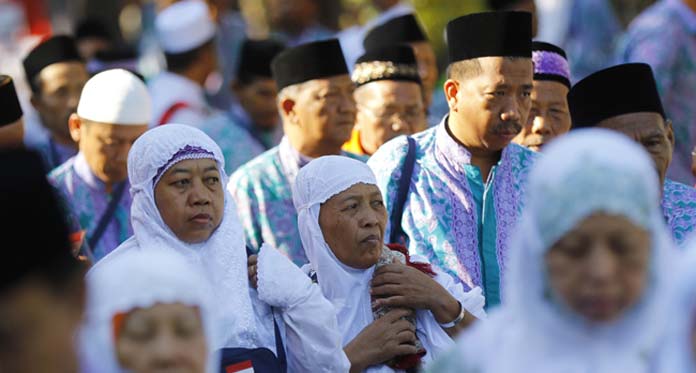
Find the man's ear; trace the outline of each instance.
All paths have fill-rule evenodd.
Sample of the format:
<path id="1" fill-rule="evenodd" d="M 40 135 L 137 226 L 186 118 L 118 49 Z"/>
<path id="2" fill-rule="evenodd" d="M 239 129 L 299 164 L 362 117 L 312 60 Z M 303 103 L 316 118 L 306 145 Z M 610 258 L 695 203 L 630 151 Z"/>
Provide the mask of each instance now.
<path id="1" fill-rule="evenodd" d="M 458 81 L 453 79 L 447 79 L 444 84 L 443 88 L 445 95 L 449 108 L 453 111 L 457 111 L 457 107 L 458 101 L 457 95 L 459 91 L 460 86 Z"/>
<path id="2" fill-rule="evenodd" d="M 672 122 L 670 119 L 666 119 L 664 123 L 665 125 L 665 129 L 667 137 L 670 142 L 672 146 L 673 149 L 675 144 L 675 139 L 673 127 Z"/>
<path id="3" fill-rule="evenodd" d="M 290 123 L 295 124 L 299 124 L 299 122 L 296 111 L 294 109 L 296 104 L 295 100 L 287 97 L 283 97 L 280 102 L 280 108 L 282 116 L 287 119 Z"/>
<path id="4" fill-rule="evenodd" d="M 70 115 L 68 123 L 69 129 L 70 134 L 72 139 L 77 143 L 79 143 L 81 136 L 81 129 L 83 125 L 82 121 L 76 113 Z"/>

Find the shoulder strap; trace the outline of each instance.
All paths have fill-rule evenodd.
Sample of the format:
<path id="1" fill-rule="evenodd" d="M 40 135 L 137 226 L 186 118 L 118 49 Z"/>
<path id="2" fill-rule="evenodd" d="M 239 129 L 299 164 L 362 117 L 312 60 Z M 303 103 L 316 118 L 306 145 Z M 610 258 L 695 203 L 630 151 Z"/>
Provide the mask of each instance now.
<path id="1" fill-rule="evenodd" d="M 185 102 L 181 101 L 177 102 L 176 102 L 165 111 L 158 122 L 157 126 L 163 125 L 169 122 L 170 120 L 177 111 L 181 109 L 188 108 L 189 104 Z"/>
<path id="2" fill-rule="evenodd" d="M 116 210 L 125 192 L 126 182 L 123 182 L 115 188 L 112 198 L 101 216 L 94 232 L 88 240 L 89 247 L 94 249 L 111 221 Z"/>
<path id="3" fill-rule="evenodd" d="M 396 198 L 394 202 L 390 217 L 391 231 L 389 241 L 391 243 L 401 243 L 405 245 L 406 238 L 402 226 L 402 217 L 406 200 L 409 192 L 411 179 L 416 161 L 416 145 L 415 141 L 412 137 L 408 136 L 408 151 L 406 155 L 402 171 L 401 177 L 399 181 Z"/>

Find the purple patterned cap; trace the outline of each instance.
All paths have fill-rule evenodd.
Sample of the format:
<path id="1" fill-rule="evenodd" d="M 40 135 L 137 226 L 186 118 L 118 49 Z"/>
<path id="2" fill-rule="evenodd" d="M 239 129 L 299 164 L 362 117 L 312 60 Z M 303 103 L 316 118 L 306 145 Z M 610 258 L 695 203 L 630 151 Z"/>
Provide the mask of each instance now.
<path id="1" fill-rule="evenodd" d="M 178 151 L 162 166 L 158 169 L 156 174 L 153 180 L 153 186 L 156 186 L 160 179 L 167 170 L 177 163 L 183 160 L 192 159 L 197 159 L 210 158 L 215 159 L 215 156 L 213 152 L 197 146 L 186 145 L 186 146 Z"/>
<path id="2" fill-rule="evenodd" d="M 560 82 L 569 88 L 571 87 L 570 78 L 570 70 L 568 61 L 565 52 L 561 48 L 549 43 L 534 41 L 532 47 L 532 59 L 534 63 L 534 80 L 547 80 Z"/>

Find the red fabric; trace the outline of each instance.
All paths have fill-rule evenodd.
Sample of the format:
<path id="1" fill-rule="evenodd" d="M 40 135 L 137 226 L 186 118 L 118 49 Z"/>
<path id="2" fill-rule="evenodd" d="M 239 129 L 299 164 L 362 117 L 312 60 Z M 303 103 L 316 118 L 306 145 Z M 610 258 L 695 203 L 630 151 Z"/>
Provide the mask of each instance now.
<path id="1" fill-rule="evenodd" d="M 168 123 L 169 121 L 177 111 L 181 109 L 188 108 L 189 104 L 185 102 L 176 102 L 166 110 L 158 122 L 157 126 L 163 125 Z"/>
<path id="2" fill-rule="evenodd" d="M 395 243 L 385 245 L 390 249 L 402 253 L 406 258 L 406 265 L 417 269 L 422 272 L 434 277 L 436 274 L 432 268 L 431 264 L 425 263 L 415 262 L 415 263 L 410 260 L 410 256 L 407 248 L 401 244 Z"/>

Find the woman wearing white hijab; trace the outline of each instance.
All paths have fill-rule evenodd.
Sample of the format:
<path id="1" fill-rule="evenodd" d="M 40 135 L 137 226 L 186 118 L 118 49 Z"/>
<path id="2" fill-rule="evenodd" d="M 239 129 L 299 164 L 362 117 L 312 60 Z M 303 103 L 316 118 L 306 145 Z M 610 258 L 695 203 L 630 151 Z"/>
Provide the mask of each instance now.
<path id="1" fill-rule="evenodd" d="M 88 296 L 86 319 L 82 334 L 83 354 L 85 365 L 83 371 L 89 373 L 117 373 L 122 372 L 145 373 L 160 370 L 200 373 L 219 371 L 216 355 L 211 349 L 214 326 L 205 283 L 202 276 L 179 255 L 171 251 L 160 248 L 149 248 L 129 255 L 121 255 L 87 276 Z"/>
<path id="2" fill-rule="evenodd" d="M 426 363 L 454 344 L 449 334 L 470 323 L 476 318 L 485 318 L 484 301 L 480 287 L 467 293 L 446 274 L 432 271 L 426 263 L 380 265 L 383 258 L 403 255 L 384 246 L 383 240 L 387 216 L 374 175 L 369 167 L 361 162 L 343 156 L 325 156 L 314 160 L 299 171 L 293 192 L 294 203 L 298 211 L 298 224 L 303 245 L 312 270 L 316 273 L 316 279 L 324 295 L 335 307 L 342 339 L 352 364 L 351 371 L 392 372 L 402 363 L 409 364 L 412 360 L 399 360 L 404 356 L 419 356 L 414 345 L 416 337 L 427 353 L 422 358 Z M 384 306 L 395 308 L 378 318 L 373 315 L 373 308 L 378 309 Z M 403 309 L 415 310 L 415 335 L 413 324 L 403 319 L 409 312 Z M 404 254 L 407 263 L 411 260 Z"/>
<path id="3" fill-rule="evenodd" d="M 666 279 L 674 249 L 660 211 L 658 180 L 652 161 L 640 147 L 622 135 L 599 129 L 571 133 L 551 144 L 531 171 L 527 192 L 528 199 L 516 233 L 511 242 L 512 261 L 506 281 L 507 302 L 484 323 L 463 335 L 452 352 L 432 366 L 431 372 L 473 372 L 492 373 L 525 372 L 599 373 L 610 372 L 647 372 L 654 354 L 663 316 Z"/>
<path id="4" fill-rule="evenodd" d="M 687 245 L 687 249 L 678 267 L 675 281 L 669 302 L 669 308 L 672 312 L 666 324 L 666 334 L 660 346 L 660 352 L 654 373 L 692 373 L 696 371 L 696 239 L 692 239 Z"/>
<path id="5" fill-rule="evenodd" d="M 331 372 L 347 370 L 348 362 L 342 350 L 332 307 L 300 269 L 270 246 L 262 247 L 252 270 L 257 276 L 257 289 L 251 289 L 248 276 L 246 247 L 233 200 L 224 189 L 227 182 L 222 154 L 218 146 L 204 132 L 187 125 L 168 124 L 148 131 L 135 142 L 128 156 L 128 170 L 133 200 L 130 214 L 135 235 L 94 266 L 92 271 L 97 271 L 119 256 L 154 247 L 164 247 L 185 257 L 189 263 L 204 273 L 211 292 L 213 315 L 216 327 L 214 331 L 214 348 L 267 348 L 280 358 L 282 351 L 276 351 L 274 316 L 283 316 L 278 321 L 287 354 L 288 371 L 324 371 Z"/>

